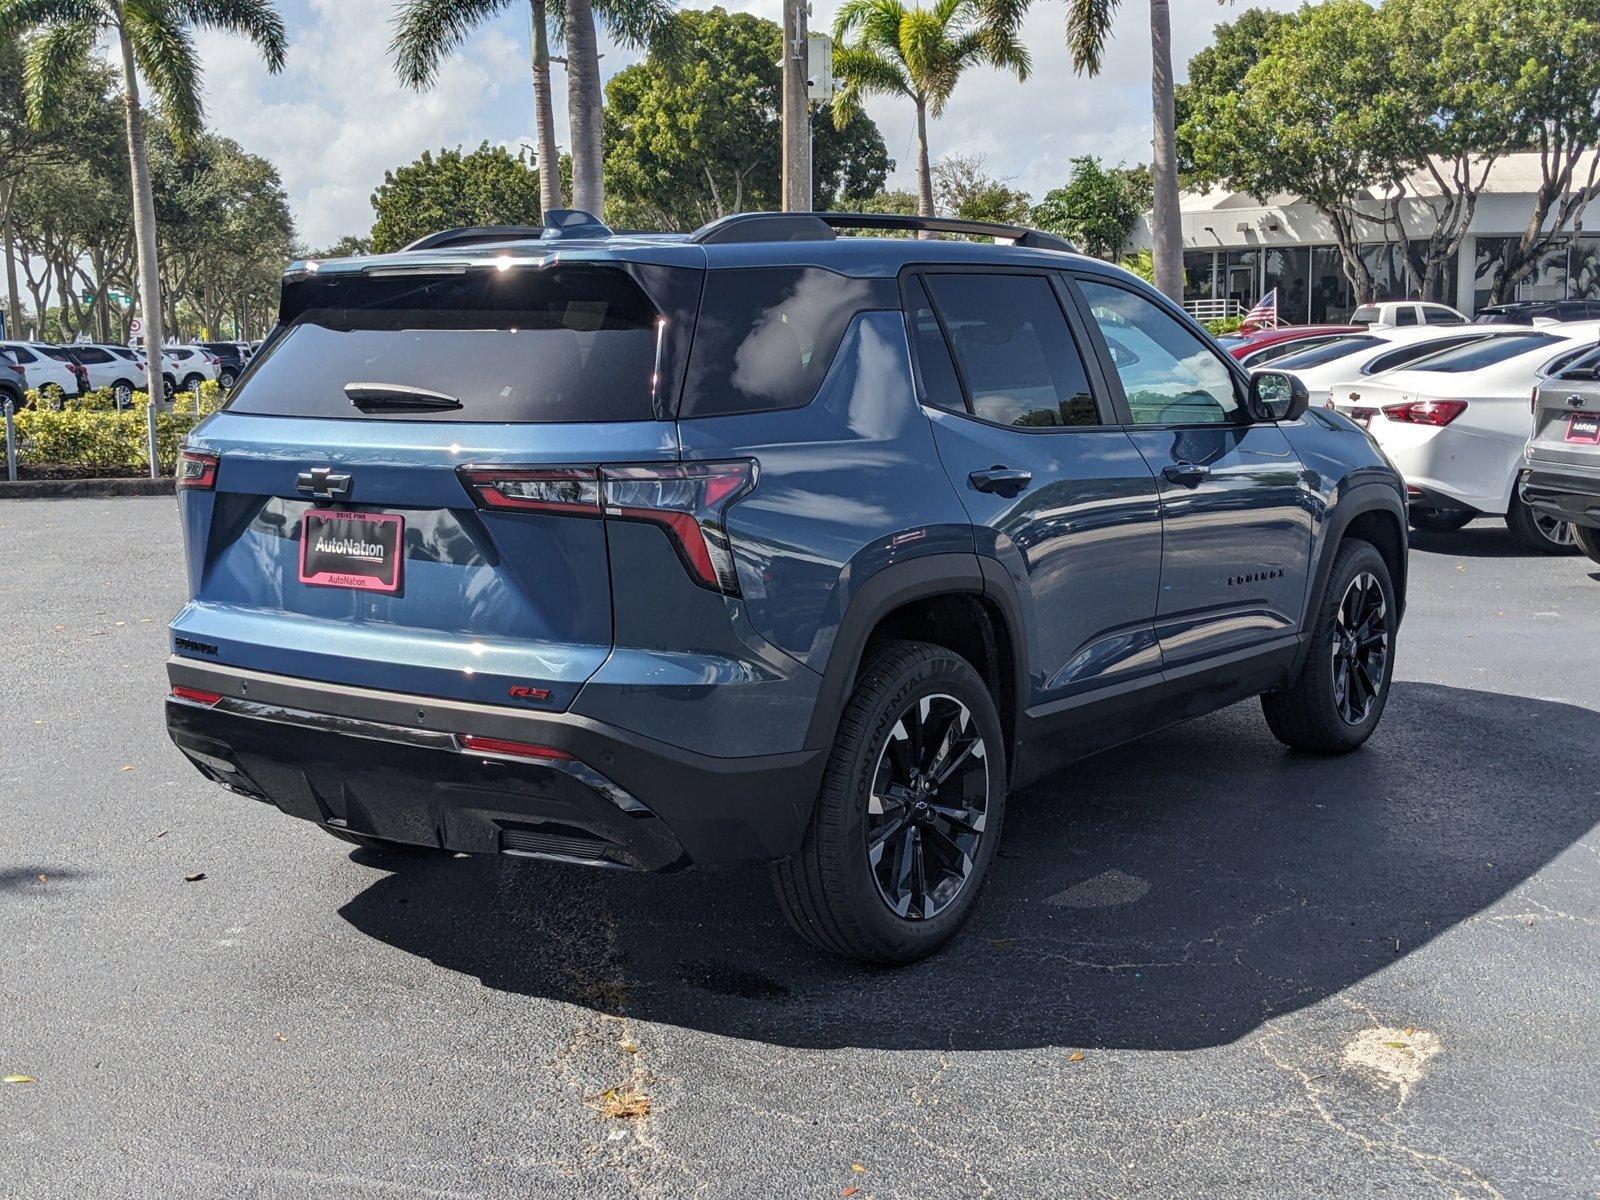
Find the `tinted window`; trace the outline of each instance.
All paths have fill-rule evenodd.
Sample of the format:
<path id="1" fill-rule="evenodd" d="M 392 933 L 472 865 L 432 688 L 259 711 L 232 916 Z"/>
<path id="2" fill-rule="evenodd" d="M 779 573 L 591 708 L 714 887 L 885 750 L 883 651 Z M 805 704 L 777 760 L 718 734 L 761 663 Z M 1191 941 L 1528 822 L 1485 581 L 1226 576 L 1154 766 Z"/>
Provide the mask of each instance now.
<path id="1" fill-rule="evenodd" d="M 1280 369 L 1291 371 L 1324 365 L 1354 354 L 1362 350 L 1382 345 L 1384 339 L 1368 335 L 1352 335 L 1339 338 L 1311 349 L 1297 352 L 1278 360 L 1275 365 Z"/>
<path id="2" fill-rule="evenodd" d="M 1332 340 L 1335 335 L 1327 335 L 1320 337 L 1297 339 L 1269 346 L 1248 354 L 1239 360 L 1243 366 L 1256 366 L 1295 354 L 1301 353 Z"/>
<path id="3" fill-rule="evenodd" d="M 1558 343 L 1562 339 L 1546 334 L 1529 334 L 1498 337 L 1448 350 L 1419 362 L 1412 369 L 1419 371 L 1446 373 L 1464 373 L 1491 366 L 1536 349 Z"/>
<path id="4" fill-rule="evenodd" d="M 1440 325 L 1452 325 L 1465 323 L 1464 318 L 1449 309 L 1439 306 L 1424 306 L 1423 312 L 1426 323 Z"/>
<path id="5" fill-rule="evenodd" d="M 944 335 L 921 280 L 914 277 L 907 284 L 910 325 L 926 403 L 952 411 L 967 411 L 965 400 Z"/>
<path id="6" fill-rule="evenodd" d="M 51 347 L 38 347 L 39 354 L 51 360 L 63 363 L 69 363 L 73 361 L 72 355 L 65 350 Z"/>
<path id="7" fill-rule="evenodd" d="M 1360 369 L 1363 375 L 1371 375 L 1397 368 L 1424 358 L 1436 353 L 1478 340 L 1481 334 L 1457 338 L 1430 339 L 1406 345 L 1373 358 Z"/>
<path id="8" fill-rule="evenodd" d="M 1600 346 L 1588 351 L 1581 357 L 1566 365 L 1560 372 L 1561 377 L 1566 378 L 1589 380 L 1594 379 L 1597 370 L 1600 366 Z"/>
<path id="9" fill-rule="evenodd" d="M 23 364 L 30 364 L 37 361 L 37 357 L 25 348 L 21 347 L 8 346 L 6 349 L 17 362 Z"/>
<path id="10" fill-rule="evenodd" d="M 98 348 L 85 346 L 76 349 L 72 352 L 79 362 L 89 364 L 104 364 L 112 361 L 111 355 L 105 351 Z"/>
<path id="11" fill-rule="evenodd" d="M 1100 419 L 1083 362 L 1049 278 L 1036 275 L 949 274 L 928 276 L 927 282 L 947 329 L 975 415 L 999 424 L 1037 427 L 1097 425 Z"/>
<path id="12" fill-rule="evenodd" d="M 184 349 L 169 349 L 164 352 L 167 356 L 177 361 L 187 360 L 192 355 L 191 351 Z"/>
<path id="13" fill-rule="evenodd" d="M 130 350 L 118 347 L 108 347 L 111 353 L 122 359 L 130 361 L 135 360 L 135 354 Z"/>
<path id="14" fill-rule="evenodd" d="M 428 421 L 553 422 L 645 420 L 654 416 L 653 377 L 658 334 L 656 309 L 627 271 L 564 263 L 547 268 L 467 272 L 462 274 L 322 277 L 294 300 L 300 307 L 291 324 L 253 368 L 225 406 L 232 410 L 260 414 Z M 361 384 L 419 389 L 457 399 L 461 408 L 413 410 L 374 404 L 364 413 L 345 393 L 346 385 Z"/>
<path id="15" fill-rule="evenodd" d="M 872 308 L 900 308 L 894 281 L 852 278 L 819 268 L 761 268 L 708 271 L 685 386 L 683 416 L 703 416 L 798 407 L 811 402 L 824 378 L 846 329 L 857 312 Z"/>
<path id="16" fill-rule="evenodd" d="M 1417 325 L 1417 316 L 1416 309 L 1411 306 L 1398 306 L 1395 311 L 1395 325 L 1400 327 Z"/>
<path id="17" fill-rule="evenodd" d="M 1153 302 L 1130 290 L 1084 279 L 1079 286 L 1107 343 L 1135 424 L 1190 424 L 1230 422 L 1242 411 L 1232 374 L 1216 353 L 1203 339 Z"/>

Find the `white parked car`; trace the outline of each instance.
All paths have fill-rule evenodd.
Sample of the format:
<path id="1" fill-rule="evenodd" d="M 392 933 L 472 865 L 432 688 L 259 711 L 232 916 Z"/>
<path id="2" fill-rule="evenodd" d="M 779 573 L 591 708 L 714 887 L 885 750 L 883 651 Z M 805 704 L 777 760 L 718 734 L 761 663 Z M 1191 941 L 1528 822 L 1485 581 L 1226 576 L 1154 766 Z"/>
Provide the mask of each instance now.
<path id="1" fill-rule="evenodd" d="M 1513 536 L 1528 549 L 1549 553 L 1569 552 L 1574 542 L 1569 525 L 1533 511 L 1521 500 L 1517 486 L 1530 429 L 1530 396 L 1539 381 L 1595 348 L 1600 322 L 1586 321 L 1514 331 L 1452 348 L 1396 370 L 1333 387 L 1332 407 L 1368 430 L 1406 479 L 1414 527 L 1431 531 L 1458 529 L 1478 515 L 1503 515 Z"/>
<path id="2" fill-rule="evenodd" d="M 1307 387 L 1311 406 L 1327 406 L 1333 386 L 1393 370 L 1449 348 L 1515 331 L 1515 327 L 1502 326 L 1426 327 L 1376 328 L 1364 333 L 1349 334 L 1271 361 L 1271 369 L 1293 372 Z"/>
<path id="3" fill-rule="evenodd" d="M 114 392 L 117 408 L 125 408 L 131 403 L 133 392 L 146 390 L 148 385 L 148 369 L 143 353 L 115 344 L 80 343 L 64 348 L 86 369 L 88 386 L 92 390 L 107 388 Z"/>
<path id="4" fill-rule="evenodd" d="M 167 346 L 163 352 L 164 372 L 168 396 L 178 392 L 196 391 L 202 381 L 215 381 L 219 378 L 221 364 L 216 355 L 200 347 L 188 345 Z"/>
<path id="5" fill-rule="evenodd" d="M 47 402 L 58 405 L 62 398 L 76 396 L 87 390 L 87 372 L 62 348 L 44 342 L 4 341 L 0 346 L 16 364 L 23 368 L 27 389 L 39 391 Z"/>
<path id="6" fill-rule="evenodd" d="M 1409 299 L 1377 302 L 1360 306 L 1350 316 L 1350 324 L 1372 327 L 1408 327 L 1420 325 L 1456 325 L 1468 323 L 1468 318 L 1456 309 L 1440 303 Z"/>

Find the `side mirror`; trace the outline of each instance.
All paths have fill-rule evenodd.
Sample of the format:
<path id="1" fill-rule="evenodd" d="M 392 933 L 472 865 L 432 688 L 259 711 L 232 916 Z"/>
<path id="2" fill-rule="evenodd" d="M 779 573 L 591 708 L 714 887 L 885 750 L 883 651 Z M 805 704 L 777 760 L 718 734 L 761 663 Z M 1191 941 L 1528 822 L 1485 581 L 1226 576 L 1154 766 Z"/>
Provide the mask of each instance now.
<path id="1" fill-rule="evenodd" d="M 1255 419 L 1263 421 L 1296 421 L 1305 413 L 1309 404 L 1309 391 L 1295 374 L 1267 369 L 1252 374 L 1250 385 L 1250 401 Z"/>

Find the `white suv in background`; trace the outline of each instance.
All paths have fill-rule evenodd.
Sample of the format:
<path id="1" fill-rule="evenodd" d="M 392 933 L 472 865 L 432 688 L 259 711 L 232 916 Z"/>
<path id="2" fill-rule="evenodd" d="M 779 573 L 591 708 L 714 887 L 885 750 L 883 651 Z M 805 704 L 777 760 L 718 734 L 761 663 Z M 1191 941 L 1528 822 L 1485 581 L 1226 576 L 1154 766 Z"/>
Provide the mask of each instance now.
<path id="1" fill-rule="evenodd" d="M 178 392 L 196 391 L 202 381 L 218 381 L 221 363 L 217 356 L 202 348 L 190 345 L 167 346 L 163 352 L 165 379 L 169 396 Z"/>
<path id="2" fill-rule="evenodd" d="M 116 344 L 82 343 L 64 348 L 86 369 L 89 389 L 94 390 L 108 388 L 114 392 L 116 406 L 120 409 L 128 407 L 134 392 L 148 390 L 148 369 L 142 353 Z"/>
<path id="3" fill-rule="evenodd" d="M 1405 327 L 1421 325 L 1459 325 L 1468 323 L 1467 317 L 1456 309 L 1439 303 L 1414 300 L 1392 300 L 1359 306 L 1351 315 L 1349 324 L 1373 327 Z"/>
<path id="4" fill-rule="evenodd" d="M 45 400 L 58 406 L 61 398 L 77 396 L 87 389 L 87 372 L 73 360 L 69 354 L 59 347 L 38 342 L 4 341 L 0 345 L 14 362 L 23 369 L 28 390 L 37 390 Z"/>

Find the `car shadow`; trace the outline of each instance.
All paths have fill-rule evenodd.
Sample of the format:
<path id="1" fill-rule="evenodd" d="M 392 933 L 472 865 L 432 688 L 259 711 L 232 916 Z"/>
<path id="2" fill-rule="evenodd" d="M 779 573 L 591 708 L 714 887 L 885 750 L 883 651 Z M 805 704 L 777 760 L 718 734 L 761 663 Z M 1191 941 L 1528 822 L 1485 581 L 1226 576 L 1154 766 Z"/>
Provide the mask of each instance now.
<path id="1" fill-rule="evenodd" d="M 1270 737 L 1253 702 L 1085 760 L 1012 797 L 1000 855 L 972 920 L 943 953 L 898 971 L 840 962 L 807 948 L 784 927 L 760 869 L 647 876 L 525 861 L 469 858 L 414 864 L 382 878 L 343 906 L 342 916 L 365 934 L 506 992 L 556 999 L 610 1013 L 787 1046 L 965 1049 L 1055 1045 L 1187 1050 L 1231 1042 L 1276 1016 L 1317 1002 L 1392 964 L 1496 903 L 1589 832 L 1600 818 L 1600 797 L 1590 785 L 1600 713 L 1572 705 L 1413 683 L 1396 685 L 1382 730 L 1362 752 L 1331 760 L 1287 752 Z"/>
<path id="2" fill-rule="evenodd" d="M 1461 530 L 1449 533 L 1429 532 L 1414 529 L 1410 530 L 1410 548 L 1418 552 L 1459 557 L 1494 558 L 1520 558 L 1539 559 L 1551 556 L 1524 547 L 1516 541 L 1500 518 L 1487 518 L 1469 524 Z"/>

